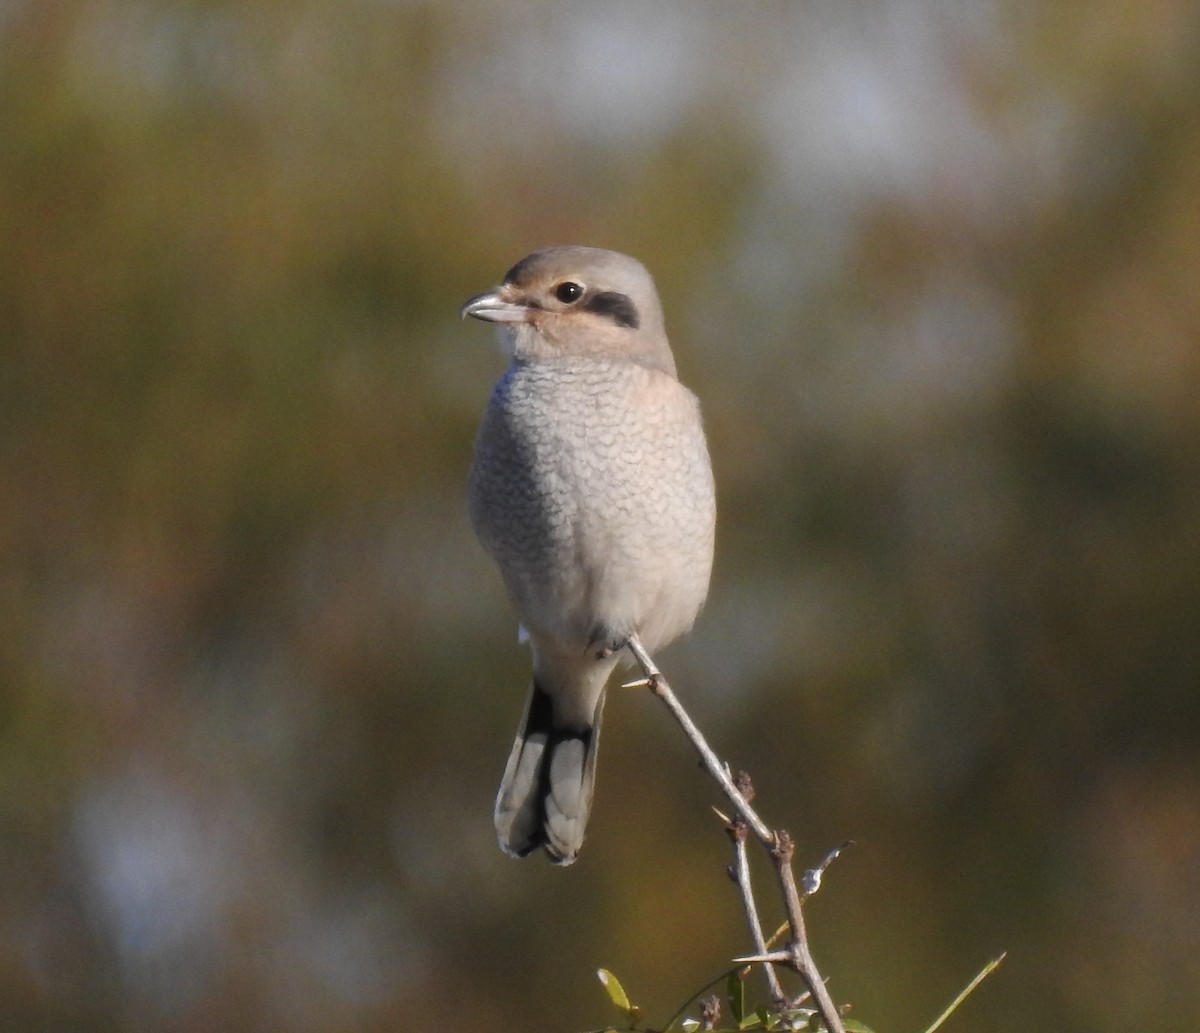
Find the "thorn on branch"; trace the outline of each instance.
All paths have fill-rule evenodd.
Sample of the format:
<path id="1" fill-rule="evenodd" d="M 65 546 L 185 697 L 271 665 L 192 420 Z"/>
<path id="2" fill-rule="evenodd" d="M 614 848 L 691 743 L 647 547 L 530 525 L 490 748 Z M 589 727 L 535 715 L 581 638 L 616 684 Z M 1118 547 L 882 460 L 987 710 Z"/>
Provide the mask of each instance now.
<path id="1" fill-rule="evenodd" d="M 732 962 L 737 965 L 766 964 L 789 964 L 792 959 L 791 952 L 784 950 L 776 951 L 733 958 Z"/>

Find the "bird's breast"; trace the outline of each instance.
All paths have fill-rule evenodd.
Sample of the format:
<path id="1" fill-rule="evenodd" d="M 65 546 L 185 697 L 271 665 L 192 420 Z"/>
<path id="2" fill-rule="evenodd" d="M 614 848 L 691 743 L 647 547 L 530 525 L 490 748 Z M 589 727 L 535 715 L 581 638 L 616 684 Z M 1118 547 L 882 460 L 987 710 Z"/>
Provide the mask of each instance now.
<path id="1" fill-rule="evenodd" d="M 631 363 L 588 362 L 513 366 L 495 388 L 477 440 L 469 492 L 471 516 L 482 542 L 498 563 L 522 614 L 534 627 L 552 620 L 575 625 L 630 625 L 619 630 L 635 630 L 651 607 L 665 610 L 675 635 L 689 626 L 706 593 L 711 562 L 714 509 L 711 472 L 696 399 L 670 375 Z"/>

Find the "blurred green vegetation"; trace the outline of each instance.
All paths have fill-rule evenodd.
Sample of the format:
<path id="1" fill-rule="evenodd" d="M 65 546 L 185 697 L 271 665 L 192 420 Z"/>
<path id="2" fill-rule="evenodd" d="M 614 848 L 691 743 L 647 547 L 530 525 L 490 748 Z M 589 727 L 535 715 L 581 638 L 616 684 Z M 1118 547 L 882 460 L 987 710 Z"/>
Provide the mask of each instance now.
<path id="1" fill-rule="evenodd" d="M 0 1028 L 26 1031 L 582 1029 L 610 1018 L 593 971 L 612 967 L 650 1014 L 662 1014 L 747 948 L 708 789 L 668 721 L 642 696 L 619 694 L 610 707 L 592 838 L 573 869 L 509 862 L 494 848 L 489 809 L 528 676 L 499 582 L 466 528 L 461 494 L 475 424 L 501 360 L 456 308 L 534 246 L 579 241 L 636 253 L 657 275 L 683 377 L 704 400 L 722 507 L 717 577 L 697 631 L 662 663 L 721 753 L 753 773 L 765 817 L 790 828 L 813 863 L 835 842 L 858 840 L 809 907 L 814 950 L 838 997 L 880 1033 L 923 1028 L 990 956 L 1010 957 L 953 1020 L 978 1030 L 1196 1028 L 1200 1016 L 1200 291 L 1200 17 L 1185 3 L 962 4 L 552 5 L 17 0 L 0 9 Z"/>

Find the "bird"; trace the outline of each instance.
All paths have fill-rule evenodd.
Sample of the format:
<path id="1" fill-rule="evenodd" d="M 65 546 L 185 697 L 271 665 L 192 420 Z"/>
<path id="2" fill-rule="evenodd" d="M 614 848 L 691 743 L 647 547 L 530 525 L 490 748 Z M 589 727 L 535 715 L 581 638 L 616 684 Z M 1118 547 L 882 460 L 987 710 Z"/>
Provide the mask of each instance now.
<path id="1" fill-rule="evenodd" d="M 633 637 L 651 654 L 691 630 L 708 593 L 713 560 L 716 507 L 713 474 L 697 397 L 679 381 L 654 280 L 641 261 L 614 251 L 571 244 L 542 248 L 512 265 L 497 288 L 466 300 L 460 315 L 492 323 L 510 363 L 491 393 L 478 433 L 467 483 L 468 512 L 479 541 L 498 567 L 519 621 L 518 638 L 531 648 L 533 681 L 497 796 L 493 815 L 500 848 L 521 858 L 541 847 L 555 864 L 570 865 L 580 852 L 593 800 L 597 752 L 607 683 Z"/>

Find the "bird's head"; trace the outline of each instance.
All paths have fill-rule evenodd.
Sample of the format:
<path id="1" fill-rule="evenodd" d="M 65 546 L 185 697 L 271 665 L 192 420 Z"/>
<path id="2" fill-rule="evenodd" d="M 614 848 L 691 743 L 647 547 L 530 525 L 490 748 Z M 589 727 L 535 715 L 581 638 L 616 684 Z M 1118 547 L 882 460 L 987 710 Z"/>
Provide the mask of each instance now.
<path id="1" fill-rule="evenodd" d="M 617 252 L 582 246 L 555 246 L 535 252 L 513 265 L 498 288 L 467 300 L 460 314 L 498 324 L 502 344 L 520 361 L 551 361 L 562 358 L 625 358 L 675 375 L 675 366 L 665 333 L 661 307 L 651 275 L 638 260 Z"/>

